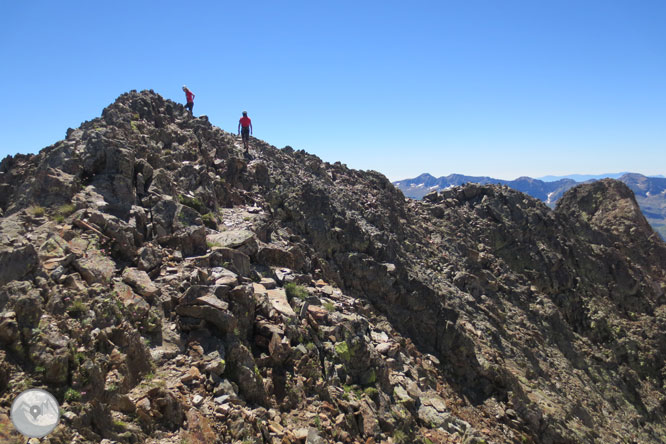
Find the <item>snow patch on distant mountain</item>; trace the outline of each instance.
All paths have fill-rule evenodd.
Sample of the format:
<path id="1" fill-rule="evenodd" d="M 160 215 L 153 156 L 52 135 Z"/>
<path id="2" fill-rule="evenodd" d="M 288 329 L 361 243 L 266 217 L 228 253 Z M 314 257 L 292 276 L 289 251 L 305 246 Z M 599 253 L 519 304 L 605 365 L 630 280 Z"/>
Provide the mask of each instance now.
<path id="1" fill-rule="evenodd" d="M 549 204 L 550 204 L 554 203 L 552 199 L 555 194 L 555 192 L 552 192 L 548 193 L 546 202 L 544 203 Z"/>

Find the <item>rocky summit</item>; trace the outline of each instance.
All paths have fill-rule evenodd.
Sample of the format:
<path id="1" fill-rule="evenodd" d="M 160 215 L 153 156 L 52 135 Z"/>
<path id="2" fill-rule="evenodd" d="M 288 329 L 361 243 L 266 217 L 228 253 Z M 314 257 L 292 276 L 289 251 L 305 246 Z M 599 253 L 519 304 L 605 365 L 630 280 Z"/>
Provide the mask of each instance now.
<path id="1" fill-rule="evenodd" d="M 249 155 L 244 155 L 240 140 L 151 91 L 124 93 L 97 118 L 67 131 L 66 138 L 34 155 L 7 156 L 0 168 L 0 441 L 23 442 L 8 420 L 12 401 L 26 388 L 41 387 L 53 393 L 61 405 L 61 423 L 42 443 L 468 443 L 660 443 L 666 441 L 666 247 L 641 214 L 632 191 L 619 181 L 604 180 L 567 190 L 554 211 L 540 201 L 503 186 L 471 184 L 425 195 L 423 201 L 408 200 L 381 173 L 356 171 L 289 147 L 279 149 L 253 138 Z"/>

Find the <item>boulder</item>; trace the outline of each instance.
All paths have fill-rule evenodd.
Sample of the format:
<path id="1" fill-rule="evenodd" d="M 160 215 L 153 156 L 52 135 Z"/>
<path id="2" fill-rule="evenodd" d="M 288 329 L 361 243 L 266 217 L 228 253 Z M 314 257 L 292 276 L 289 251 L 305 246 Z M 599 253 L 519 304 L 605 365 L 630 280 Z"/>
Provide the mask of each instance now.
<path id="1" fill-rule="evenodd" d="M 43 314 L 41 297 L 39 296 L 39 292 L 35 291 L 28 292 L 29 293 L 19 297 L 16 301 L 14 308 L 16 315 L 16 319 L 18 324 L 21 329 L 31 329 L 38 326 L 42 313 Z"/>
<path id="2" fill-rule="evenodd" d="M 207 241 L 209 245 L 212 245 L 212 248 L 223 247 L 236 249 L 250 256 L 254 255 L 258 251 L 258 247 L 254 232 L 247 230 L 228 230 L 226 231 L 220 232 L 207 235 Z"/>
<path id="3" fill-rule="evenodd" d="M 9 364 L 5 351 L 0 350 L 0 391 L 4 391 L 7 387 L 9 382 L 12 368 L 12 364 Z"/>
<path id="4" fill-rule="evenodd" d="M 31 282 L 27 281 L 13 281 L 3 286 L 0 286 L 0 311 L 1 311 L 8 307 L 12 308 L 20 296 L 31 295 L 37 299 L 39 299 L 39 290 L 34 288 Z"/>
<path id="5" fill-rule="evenodd" d="M 305 264 L 305 260 L 303 254 L 298 247 L 292 247 L 288 249 L 271 245 L 263 246 L 257 251 L 257 262 L 263 265 L 281 267 L 286 267 L 295 270 L 301 270 Z"/>
<path id="6" fill-rule="evenodd" d="M 46 349 L 37 351 L 33 361 L 36 365 L 39 365 L 45 368 L 44 379 L 45 382 L 53 384 L 62 384 L 67 382 L 69 373 L 69 351 L 65 348 L 59 348 L 54 350 Z M 31 349 L 31 356 L 33 355 L 33 351 Z"/>
<path id="7" fill-rule="evenodd" d="M 256 333 L 270 340 L 274 334 L 280 337 L 284 336 L 285 333 L 283 324 L 278 325 L 265 319 L 260 318 L 254 325 Z"/>
<path id="8" fill-rule="evenodd" d="M 203 222 L 198 212 L 189 206 L 178 204 L 174 215 L 173 226 L 174 231 L 180 230 L 186 228 L 194 226 L 202 226 Z"/>
<path id="9" fill-rule="evenodd" d="M 18 324 L 16 320 L 16 313 L 11 311 L 9 312 L 5 312 L 0 315 L 0 342 L 4 345 L 9 345 L 14 344 L 18 340 L 19 336 L 19 329 Z"/>
<path id="10" fill-rule="evenodd" d="M 131 259 L 136 255 L 137 248 L 136 243 L 136 238 L 139 237 L 135 226 L 133 226 L 119 218 L 96 210 L 88 210 L 84 213 L 87 215 L 87 221 L 97 226 L 102 233 L 114 240 L 112 245 L 113 251 L 117 253 L 124 258 Z"/>
<path id="11" fill-rule="evenodd" d="M 259 373 L 255 362 L 249 349 L 244 344 L 236 343 L 231 346 L 228 355 L 228 365 L 232 378 L 238 385 L 239 391 L 248 401 L 260 404 L 264 403 L 266 399 L 266 395 L 262 379 Z"/>
<path id="12" fill-rule="evenodd" d="M 202 225 L 192 225 L 179 230 L 173 235 L 174 242 L 171 244 L 180 249 L 184 257 L 189 257 L 203 254 L 207 251 L 206 236 L 206 228 Z"/>
<path id="13" fill-rule="evenodd" d="M 307 308 L 306 309 L 308 314 L 316 321 L 320 323 L 325 322 L 328 316 L 328 311 L 324 308 L 320 306 L 312 305 L 307 304 Z"/>
<path id="14" fill-rule="evenodd" d="M 306 436 L 305 444 L 326 444 L 326 440 L 319 436 L 319 434 L 317 430 L 313 428 L 309 428 L 307 434 L 307 438 Z"/>
<path id="15" fill-rule="evenodd" d="M 220 355 L 219 351 L 214 351 L 205 356 L 205 372 L 219 376 L 223 374 L 226 367 L 226 362 Z"/>
<path id="16" fill-rule="evenodd" d="M 277 285 L 275 280 L 271 278 L 263 277 L 260 281 L 259 283 L 266 289 L 275 289 Z"/>
<path id="17" fill-rule="evenodd" d="M 177 203 L 170 199 L 161 199 L 151 209 L 153 228 L 154 233 L 158 238 L 169 235 L 173 232 L 173 223 L 177 208 Z"/>
<path id="18" fill-rule="evenodd" d="M 228 294 L 227 299 L 230 304 L 230 309 L 237 321 L 240 334 L 244 337 L 248 339 L 251 337 L 255 320 L 255 302 L 253 289 L 251 285 L 242 285 L 234 287 Z"/>
<path id="19" fill-rule="evenodd" d="M 152 422 L 151 409 L 151 405 L 150 400 L 146 397 L 140 399 L 136 404 L 136 411 L 140 419 L 144 422 L 148 423 Z"/>
<path id="20" fill-rule="evenodd" d="M 13 220 L 5 220 L 0 222 L 0 285 L 3 285 L 11 281 L 20 279 L 37 269 L 39 262 L 38 254 L 33 245 L 23 236 L 24 231 L 17 221 Z"/>
<path id="21" fill-rule="evenodd" d="M 133 184 L 135 151 L 125 147 L 114 140 L 110 140 L 98 135 L 99 136 L 88 139 L 82 157 L 81 162 L 83 169 L 83 175 L 90 178 L 90 185 L 94 187 L 97 192 L 102 195 L 109 206 L 106 210 L 125 217 L 136 200 L 136 191 Z"/>
<path id="22" fill-rule="evenodd" d="M 226 334 L 233 332 L 238 326 L 237 320 L 233 314 L 229 309 L 229 304 L 216 296 L 216 290 L 219 291 L 225 287 L 214 286 L 212 287 L 201 286 L 192 286 L 185 293 L 176 309 L 176 313 L 182 316 L 186 316 L 204 320 L 214 325 L 222 332 Z"/>
<path id="23" fill-rule="evenodd" d="M 143 340 L 142 336 L 135 329 L 127 329 L 121 326 L 117 327 L 112 327 L 105 329 L 106 334 L 111 343 L 123 351 L 126 355 L 125 362 L 128 372 L 128 383 L 135 384 L 142 380 L 143 375 L 152 371 L 151 355 Z"/>
<path id="24" fill-rule="evenodd" d="M 218 442 L 218 436 L 211 426 L 207 418 L 195 408 L 192 408 L 186 412 L 187 424 L 187 431 L 181 432 L 182 442 L 194 444 L 205 444 Z M 192 401 L 195 405 L 198 403 Z"/>
<path id="25" fill-rule="evenodd" d="M 180 381 L 185 384 L 191 385 L 192 384 L 198 383 L 201 379 L 202 377 L 201 373 L 197 367 L 193 366 L 192 366 L 185 375 L 180 378 Z"/>
<path id="26" fill-rule="evenodd" d="M 159 168 L 153 172 L 153 179 L 147 191 L 148 194 L 168 196 L 174 195 L 176 190 L 175 185 L 169 173 L 161 168 Z"/>
<path id="27" fill-rule="evenodd" d="M 70 202 L 73 196 L 80 190 L 81 184 L 79 179 L 76 175 L 66 172 L 59 168 L 52 168 L 45 164 L 41 164 L 34 173 L 34 179 L 30 191 L 26 197 L 31 198 L 34 202 L 44 206 L 50 206 L 62 204 Z"/>
<path id="28" fill-rule="evenodd" d="M 440 193 L 436 190 L 430 192 L 423 196 L 423 200 L 427 202 L 434 203 L 436 203 L 442 200 L 442 197 Z"/>
<path id="29" fill-rule="evenodd" d="M 361 402 L 361 405 L 359 411 L 361 418 L 362 425 L 361 426 L 363 436 L 367 437 L 367 438 L 376 436 L 381 433 L 379 422 L 375 410 L 367 399 L 366 399 Z"/>
<path id="30" fill-rule="evenodd" d="M 287 299 L 286 293 L 283 288 L 277 288 L 279 289 L 266 290 L 266 294 L 270 303 L 275 310 L 284 316 L 290 319 L 295 319 L 297 316 Z"/>
<path id="31" fill-rule="evenodd" d="M 148 272 L 156 268 L 162 264 L 162 255 L 159 249 L 154 247 L 150 245 L 146 245 L 137 251 L 138 256 L 137 265 L 140 271 L 141 270 Z"/>
<path id="32" fill-rule="evenodd" d="M 133 321 L 139 321 L 146 318 L 148 315 L 151 307 L 145 299 L 135 294 L 131 287 L 121 282 L 114 282 L 114 291 L 120 300 L 127 309 Z"/>
<path id="33" fill-rule="evenodd" d="M 136 292 L 144 297 L 149 301 L 152 301 L 159 292 L 159 289 L 154 284 L 146 272 L 135 268 L 127 268 L 123 271 L 122 276 L 123 282 L 131 286 Z"/>
<path id="34" fill-rule="evenodd" d="M 396 402 L 400 403 L 410 410 L 415 407 L 415 401 L 401 385 L 395 385 L 393 392 L 393 396 Z"/>
<path id="35" fill-rule="evenodd" d="M 287 361 L 290 358 L 292 351 L 288 337 L 282 337 L 279 335 L 274 333 L 269 343 L 268 347 L 271 358 L 275 365 L 281 365 Z"/>
<path id="36" fill-rule="evenodd" d="M 111 279 L 115 272 L 115 262 L 97 251 L 93 251 L 93 252 L 84 257 L 77 258 L 73 263 L 75 268 L 89 285 L 100 283 L 104 284 L 110 282 Z"/>
<path id="37" fill-rule="evenodd" d="M 237 274 L 225 268 L 221 267 L 213 267 L 210 271 L 210 277 L 211 281 L 214 281 L 215 285 L 223 285 L 231 287 L 235 287 L 238 283 L 238 278 Z"/>
<path id="38" fill-rule="evenodd" d="M 420 406 L 417 413 L 419 418 L 425 425 L 433 427 L 442 427 L 447 428 L 449 423 L 453 421 L 453 417 L 447 410 L 445 401 L 437 395 L 433 393 L 428 393 L 420 398 Z"/>
<path id="39" fill-rule="evenodd" d="M 43 262 L 47 261 L 51 259 L 55 259 L 64 257 L 69 251 L 68 246 L 66 241 L 56 234 L 50 233 L 49 238 L 39 247 L 38 252 L 39 259 Z"/>
<path id="40" fill-rule="evenodd" d="M 222 266 L 231 270 L 241 276 L 248 276 L 251 270 L 250 265 L 250 259 L 248 255 L 239 251 L 229 248 L 222 247 L 214 250 L 210 255 L 209 261 L 211 266 Z"/>
<path id="41" fill-rule="evenodd" d="M 136 405 L 127 394 L 119 394 L 115 393 L 117 394 L 112 395 L 109 401 L 109 405 L 112 410 L 114 410 L 130 414 L 134 414 L 136 411 Z"/>
<path id="42" fill-rule="evenodd" d="M 151 408 L 151 413 L 154 417 L 159 418 L 160 423 L 164 425 L 169 430 L 178 430 L 183 424 L 185 417 L 179 394 L 175 393 L 168 389 L 158 386 L 147 392 L 150 399 L 149 405 Z M 137 411 L 140 405 L 137 402 Z"/>
<path id="43" fill-rule="evenodd" d="M 61 384 L 67 382 L 69 375 L 69 360 L 70 362 L 69 338 L 59 331 L 53 319 L 46 315 L 44 315 L 39 325 L 41 327 L 35 335 L 35 329 L 29 347 L 29 356 L 31 361 L 37 366 L 44 368 L 43 378 L 45 382 L 56 384 Z"/>

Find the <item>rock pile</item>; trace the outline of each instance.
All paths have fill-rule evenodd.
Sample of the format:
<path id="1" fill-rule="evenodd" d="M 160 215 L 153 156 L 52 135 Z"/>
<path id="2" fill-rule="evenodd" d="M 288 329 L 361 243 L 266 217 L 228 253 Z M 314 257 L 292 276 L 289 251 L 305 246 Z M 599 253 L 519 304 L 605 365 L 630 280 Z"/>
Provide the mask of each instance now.
<path id="1" fill-rule="evenodd" d="M 67 138 L 35 155 L 7 157 L 0 165 L 0 421 L 4 425 L 13 397 L 26 387 L 43 386 L 63 404 L 63 421 L 44 442 L 287 443 L 472 443 L 661 442 L 665 435 L 666 248 L 644 220 L 629 189 L 617 181 L 603 181 L 569 190 L 554 212 L 536 200 L 503 187 L 470 185 L 427 195 L 422 202 L 408 201 L 381 173 L 355 171 L 288 147 L 278 149 L 253 138 L 250 158 L 244 156 L 238 139 L 151 91 L 125 93 L 98 118 L 67 132 Z"/>

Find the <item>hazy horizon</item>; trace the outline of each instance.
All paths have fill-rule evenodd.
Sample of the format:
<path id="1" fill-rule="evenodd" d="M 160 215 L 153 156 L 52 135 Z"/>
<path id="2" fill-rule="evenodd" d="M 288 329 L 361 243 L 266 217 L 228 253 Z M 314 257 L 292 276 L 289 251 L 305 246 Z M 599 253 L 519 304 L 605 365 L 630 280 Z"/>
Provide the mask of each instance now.
<path id="1" fill-rule="evenodd" d="M 511 181 L 516 180 L 521 177 L 527 177 L 547 182 L 555 181 L 560 179 L 569 177 L 574 178 L 579 176 L 600 178 L 617 176 L 618 177 L 625 174 L 640 174 L 652 178 L 664 178 L 664 174 L 658 174 L 650 175 L 635 171 L 624 171 L 626 172 L 606 173 L 594 174 L 578 173 L 555 175 L 536 176 L 526 175 L 509 178 L 496 176 L 491 174 L 482 174 L 478 175 L 459 173 L 455 172 L 446 174 L 438 174 L 436 175 L 428 172 L 424 172 L 411 177 L 407 177 L 399 179 L 389 179 L 393 182 L 395 182 L 414 179 L 424 174 L 428 174 L 437 179 L 450 176 L 451 175 L 458 175 L 474 177 L 487 177 L 500 180 Z"/>

